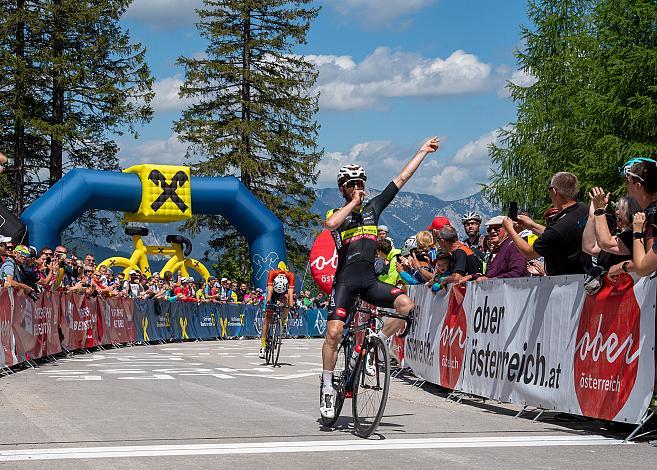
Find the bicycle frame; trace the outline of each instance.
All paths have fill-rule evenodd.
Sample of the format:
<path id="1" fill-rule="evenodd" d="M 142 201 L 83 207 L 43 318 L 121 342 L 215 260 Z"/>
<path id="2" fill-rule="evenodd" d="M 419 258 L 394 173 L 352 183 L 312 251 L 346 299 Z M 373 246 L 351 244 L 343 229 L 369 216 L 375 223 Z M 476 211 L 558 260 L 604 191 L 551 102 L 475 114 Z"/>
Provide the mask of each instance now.
<path id="1" fill-rule="evenodd" d="M 350 394 L 353 387 L 356 374 L 354 374 L 365 357 L 367 352 L 369 336 L 378 332 L 378 326 L 377 321 L 383 317 L 395 318 L 405 320 L 405 316 L 386 312 L 380 312 L 378 308 L 368 309 L 357 306 L 358 300 L 357 298 L 344 326 L 343 337 L 338 348 L 343 345 L 347 352 L 347 361 L 344 372 L 346 375 L 343 380 L 342 389 L 343 398 L 350 398 Z M 362 325 L 352 326 L 357 314 L 364 313 L 370 315 Z M 348 362 L 350 357 L 352 356 L 355 345 L 355 343 L 360 345 L 360 352 L 352 368 Z M 361 339 L 358 343 L 354 341 L 360 333 L 364 333 Z M 348 342 L 352 344 L 345 344 Z"/>
<path id="2" fill-rule="evenodd" d="M 141 235 L 132 235 L 132 241 L 135 248 L 128 260 L 129 265 L 128 269 L 138 268 L 140 272 L 148 275 L 152 274 L 151 268 L 148 259 L 148 255 L 155 255 L 164 256 L 169 258 L 159 274 L 163 276 L 165 272 L 169 271 L 173 273 L 180 271 L 182 276 L 189 276 L 189 272 L 188 267 L 194 269 L 206 280 L 210 275 L 206 267 L 200 262 L 191 258 L 186 258 L 183 252 L 182 246 L 178 244 L 173 244 L 168 246 L 152 245 L 145 245 L 142 239 Z"/>

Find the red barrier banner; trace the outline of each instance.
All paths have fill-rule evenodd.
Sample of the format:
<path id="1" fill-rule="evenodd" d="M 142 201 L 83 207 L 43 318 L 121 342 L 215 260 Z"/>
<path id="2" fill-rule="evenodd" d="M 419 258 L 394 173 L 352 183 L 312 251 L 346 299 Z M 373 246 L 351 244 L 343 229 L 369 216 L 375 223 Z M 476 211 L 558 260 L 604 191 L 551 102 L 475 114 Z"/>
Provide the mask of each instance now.
<path id="1" fill-rule="evenodd" d="M 133 321 L 134 304 L 130 299 L 120 298 L 103 299 L 104 309 L 103 317 L 104 325 L 103 344 L 112 343 L 125 343 L 135 341 L 134 321 Z"/>
<path id="2" fill-rule="evenodd" d="M 103 333 L 102 316 L 102 309 L 99 305 L 99 297 L 88 297 L 90 298 L 85 298 L 89 321 L 85 341 L 85 347 L 94 347 L 100 345 Z"/>
<path id="3" fill-rule="evenodd" d="M 11 366 L 15 365 L 17 361 L 15 354 L 15 343 L 12 328 L 12 301 L 8 289 L 0 289 L 0 343 L 2 347 L 2 353 L 0 356 L 0 367 Z"/>
<path id="4" fill-rule="evenodd" d="M 57 326 L 59 315 L 59 293 L 45 292 L 41 294 L 37 302 L 24 296 L 22 292 L 14 291 L 8 295 L 13 295 L 13 313 L 12 326 L 15 339 L 15 348 L 17 357 L 19 361 L 34 359 L 61 352 Z"/>
<path id="5" fill-rule="evenodd" d="M 85 297 L 81 295 L 73 294 L 66 294 L 62 296 L 62 307 L 63 315 L 60 316 L 60 326 L 63 336 L 62 345 L 69 350 L 74 350 L 84 348 L 86 344 L 88 330 L 91 328 L 91 318 Z"/>

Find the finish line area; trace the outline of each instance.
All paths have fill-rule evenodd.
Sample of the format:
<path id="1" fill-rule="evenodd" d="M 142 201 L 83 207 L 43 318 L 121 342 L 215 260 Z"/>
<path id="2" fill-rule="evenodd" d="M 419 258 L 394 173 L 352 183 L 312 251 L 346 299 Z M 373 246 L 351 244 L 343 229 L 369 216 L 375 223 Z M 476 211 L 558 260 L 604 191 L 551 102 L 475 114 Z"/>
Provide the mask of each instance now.
<path id="1" fill-rule="evenodd" d="M 519 408 L 473 401 L 456 404 L 430 384 L 417 389 L 408 378 L 393 379 L 386 411 L 377 434 L 367 441 L 352 435 L 351 400 L 347 400 L 335 430 L 321 426 L 317 406 L 322 339 L 286 339 L 283 344 L 280 368 L 267 367 L 257 356 L 258 340 L 186 342 L 116 349 L 76 355 L 0 378 L 0 419 L 4 427 L 0 441 L 0 468 L 138 468 L 215 468 L 226 465 L 248 468 L 267 466 L 277 468 L 299 465 L 326 469 L 348 464 L 393 468 L 410 465 L 419 468 L 474 468 L 583 467 L 614 468 L 630 465 L 636 468 L 653 468 L 657 450 L 645 443 L 622 445 L 623 433 L 613 434 L 601 428 L 597 422 L 556 423 L 551 416 L 538 421 L 512 418 Z"/>

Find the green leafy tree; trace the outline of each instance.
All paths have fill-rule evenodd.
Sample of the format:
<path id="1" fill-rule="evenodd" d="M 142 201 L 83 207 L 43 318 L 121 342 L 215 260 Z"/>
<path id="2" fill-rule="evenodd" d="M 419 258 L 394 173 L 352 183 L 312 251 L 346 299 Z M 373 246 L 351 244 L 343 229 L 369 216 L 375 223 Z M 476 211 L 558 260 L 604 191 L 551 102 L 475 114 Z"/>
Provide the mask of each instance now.
<path id="1" fill-rule="evenodd" d="M 317 76 L 313 66 L 293 51 L 295 45 L 305 43 L 311 21 L 317 16 L 318 9 L 309 6 L 312 0 L 204 0 L 204 9 L 198 10 L 200 35 L 208 40 L 205 58 L 180 57 L 178 63 L 185 68 L 185 82 L 179 96 L 195 100 L 173 126 L 182 141 L 190 143 L 188 158 L 199 157 L 192 170 L 199 175 L 233 175 L 238 177 L 246 187 L 280 218 L 287 229 L 286 238 L 288 253 L 294 265 L 304 266 L 309 250 L 296 242 L 292 236 L 306 233 L 317 220 L 309 211 L 316 195 L 310 186 L 317 178 L 316 166 L 322 154 L 316 144 L 318 125 L 313 119 L 318 107 L 318 97 L 310 92 Z M 216 234 L 210 245 L 219 251 L 228 248 L 227 242 L 234 239 L 235 231 L 222 217 L 196 217 L 187 226 L 192 232 L 205 225 Z M 240 262 L 248 264 L 248 256 Z"/>
<path id="2" fill-rule="evenodd" d="M 9 8 L 0 13 L 0 20 L 3 26 L 0 38 L 2 54 L 0 68 L 3 72 L 0 100 L 0 111 L 11 119 L 3 124 L 1 139 L 12 146 L 7 151 L 15 160 L 12 176 L 14 183 L 14 197 L 18 196 L 18 212 L 61 178 L 66 171 L 74 167 L 119 170 L 118 147 L 112 137 L 127 132 L 136 136 L 136 126 L 150 120 L 153 79 L 145 62 L 145 50 L 140 44 L 131 42 L 128 33 L 122 30 L 118 21 L 132 0 L 45 0 L 41 1 L 13 0 Z M 109 220 L 91 213 L 81 220 L 81 232 L 88 236 L 106 228 Z M 31 183 L 29 194 L 19 189 Z"/>
<path id="3" fill-rule="evenodd" d="M 657 64 L 657 3 L 653 0 L 600 0 L 596 4 L 592 14 L 593 34 L 595 46 L 589 70 L 591 81 L 590 88 L 585 91 L 583 100 L 586 113 L 586 126 L 588 137 L 588 154 L 575 168 L 587 187 L 601 186 L 617 195 L 626 193 L 624 180 L 619 177 L 618 168 L 632 156 L 645 156 L 654 158 L 657 154 Z"/>
<path id="4" fill-rule="evenodd" d="M 556 171 L 573 171 L 582 154 L 586 133 L 582 131 L 583 117 L 581 95 L 589 85 L 590 77 L 586 70 L 592 46 L 592 39 L 589 33 L 591 0 L 553 0 L 535 1 L 531 0 L 528 15 L 533 24 L 533 28 L 522 27 L 521 37 L 525 45 L 524 49 L 516 52 L 519 68 L 524 72 L 535 77 L 537 81 L 528 87 L 508 83 L 512 99 L 517 103 L 517 121 L 509 126 L 500 130 L 501 145 L 490 146 L 490 155 L 496 169 L 489 185 L 484 188 L 492 202 L 506 205 L 510 201 L 517 201 L 531 212 L 540 213 L 549 205 L 548 188 L 550 178 Z"/>
<path id="5" fill-rule="evenodd" d="M 552 174 L 558 171 L 571 171 L 579 177 L 583 200 L 591 186 L 601 186 L 616 195 L 625 194 L 624 180 L 618 176 L 618 168 L 632 156 L 655 156 L 657 152 L 657 68 L 657 3 L 653 0 L 602 0 L 594 1 L 552 0 L 529 2 L 529 16 L 534 24 L 534 29 L 524 28 L 521 35 L 527 46 L 517 54 L 520 69 L 537 77 L 536 84 L 526 87 L 509 84 L 512 97 L 518 104 L 517 121 L 501 131 L 503 144 L 490 146 L 490 155 L 498 168 L 485 192 L 493 202 L 505 203 L 514 199 L 538 215 L 549 205 L 547 186 Z"/>

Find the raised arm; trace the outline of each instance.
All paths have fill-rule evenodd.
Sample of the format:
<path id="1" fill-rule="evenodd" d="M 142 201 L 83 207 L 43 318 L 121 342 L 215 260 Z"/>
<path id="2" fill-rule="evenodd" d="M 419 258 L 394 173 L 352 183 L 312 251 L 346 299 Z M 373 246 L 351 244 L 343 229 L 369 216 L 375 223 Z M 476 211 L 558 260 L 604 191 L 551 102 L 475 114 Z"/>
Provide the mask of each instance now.
<path id="1" fill-rule="evenodd" d="M 594 209 L 593 203 L 591 203 L 589 209 L 589 216 L 583 233 L 582 242 L 582 251 L 592 256 L 596 256 L 600 253 L 600 249 L 597 244 L 596 239 L 596 233 L 594 215 L 593 213 Z"/>
<path id="2" fill-rule="evenodd" d="M 397 177 L 393 180 L 398 189 L 401 189 L 413 175 L 428 153 L 432 153 L 438 150 L 440 141 L 437 137 L 433 137 L 424 143 L 419 150 L 404 167 Z"/>
<path id="3" fill-rule="evenodd" d="M 513 225 L 513 221 L 509 218 L 505 217 L 503 221 L 503 225 L 507 232 L 510 237 L 512 238 L 513 242 L 520 252 L 529 260 L 537 258 L 540 256 L 534 249 L 534 248 L 526 242 L 523 238 L 519 236 L 515 229 Z"/>

